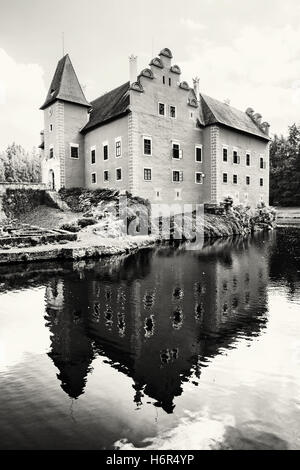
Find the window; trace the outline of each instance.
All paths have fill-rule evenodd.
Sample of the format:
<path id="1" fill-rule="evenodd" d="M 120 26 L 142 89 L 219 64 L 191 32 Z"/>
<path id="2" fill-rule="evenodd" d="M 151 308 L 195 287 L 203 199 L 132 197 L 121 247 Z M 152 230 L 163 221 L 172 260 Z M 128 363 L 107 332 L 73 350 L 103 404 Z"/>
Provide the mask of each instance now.
<path id="1" fill-rule="evenodd" d="M 234 174 L 233 177 L 233 184 L 237 184 L 238 182 L 238 176 Z"/>
<path id="2" fill-rule="evenodd" d="M 248 176 L 246 176 L 246 185 L 250 185 L 250 177 Z"/>
<path id="3" fill-rule="evenodd" d="M 96 160 L 96 151 L 95 147 L 93 148 L 91 148 L 91 164 L 95 164 Z"/>
<path id="4" fill-rule="evenodd" d="M 108 143 L 103 143 L 103 158 L 104 160 L 108 160 Z"/>
<path id="5" fill-rule="evenodd" d="M 223 183 L 227 183 L 228 181 L 228 177 L 227 173 L 223 173 Z"/>
<path id="6" fill-rule="evenodd" d="M 108 181 L 109 179 L 109 174 L 108 170 L 104 170 L 103 175 L 103 177 L 104 181 Z"/>
<path id="7" fill-rule="evenodd" d="M 143 140 L 143 149 L 144 155 L 152 155 L 152 139 L 148 137 L 144 137 Z"/>
<path id="8" fill-rule="evenodd" d="M 76 159 L 80 158 L 79 157 L 79 145 L 77 144 L 70 144 L 70 157 Z"/>
<path id="9" fill-rule="evenodd" d="M 121 157 L 121 138 L 117 138 L 115 141 L 116 157 Z"/>
<path id="10" fill-rule="evenodd" d="M 172 105 L 170 105 L 169 108 L 169 114 L 171 118 L 175 119 L 176 117 L 176 107 Z"/>
<path id="11" fill-rule="evenodd" d="M 173 170 L 172 173 L 172 181 L 175 182 L 179 182 L 183 181 L 183 171 Z"/>
<path id="12" fill-rule="evenodd" d="M 172 158 L 177 159 L 183 158 L 182 157 L 182 150 L 180 150 L 180 144 L 175 142 L 173 142 L 172 145 Z"/>
<path id="13" fill-rule="evenodd" d="M 177 190 L 176 188 L 175 193 L 175 200 L 181 200 L 182 198 L 181 193 L 181 189 Z"/>
<path id="14" fill-rule="evenodd" d="M 198 162 L 202 162 L 202 145 L 197 145 L 195 148 L 195 161 Z"/>
<path id="15" fill-rule="evenodd" d="M 196 172 L 195 175 L 195 183 L 198 184 L 203 184 L 203 174 L 200 172 Z"/>
<path id="16" fill-rule="evenodd" d="M 246 155 L 246 166 L 250 166 L 250 155 L 248 152 Z"/>
<path id="17" fill-rule="evenodd" d="M 159 115 L 164 116 L 165 116 L 165 104 L 161 103 L 158 103 L 158 111 Z"/>
<path id="18" fill-rule="evenodd" d="M 95 184 L 96 182 L 96 173 L 92 173 L 91 176 L 92 184 Z"/>
<path id="19" fill-rule="evenodd" d="M 169 78 L 169 86 L 171 86 L 171 78 Z"/>
<path id="20" fill-rule="evenodd" d="M 263 183 L 263 178 L 260 178 L 260 186 L 263 186 L 264 182 Z"/>
<path id="21" fill-rule="evenodd" d="M 266 168 L 265 164 L 264 159 L 263 157 L 260 157 L 260 169 L 265 169 Z"/>
<path id="22" fill-rule="evenodd" d="M 121 168 L 117 168 L 116 171 L 116 180 L 120 181 L 121 179 L 122 181 L 122 172 Z"/>
<path id="23" fill-rule="evenodd" d="M 239 164 L 240 162 L 240 157 L 238 155 L 237 151 L 233 151 L 233 163 L 235 164 Z"/>
<path id="24" fill-rule="evenodd" d="M 49 149 L 49 156 L 50 160 L 52 158 L 54 158 L 54 150 L 53 146 L 50 146 Z"/>
<path id="25" fill-rule="evenodd" d="M 165 84 L 165 76 L 161 77 L 163 78 L 163 84 Z"/>
<path id="26" fill-rule="evenodd" d="M 53 129 L 53 125 L 51 123 L 49 126 L 49 130 L 51 133 Z"/>
<path id="27" fill-rule="evenodd" d="M 152 170 L 149 168 L 144 168 L 144 180 L 147 181 L 151 181 L 152 177 Z"/>
<path id="28" fill-rule="evenodd" d="M 227 162 L 228 160 L 228 149 L 224 147 L 223 150 L 223 162 Z"/>

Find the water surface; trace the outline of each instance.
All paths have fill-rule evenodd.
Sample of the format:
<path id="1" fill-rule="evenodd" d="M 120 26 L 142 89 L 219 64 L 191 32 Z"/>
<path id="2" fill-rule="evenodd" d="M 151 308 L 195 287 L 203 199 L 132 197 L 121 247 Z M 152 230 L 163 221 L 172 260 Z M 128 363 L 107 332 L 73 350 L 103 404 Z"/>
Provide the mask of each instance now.
<path id="1" fill-rule="evenodd" d="M 300 229 L 285 228 L 272 233 L 251 238 L 222 241 L 206 245 L 202 250 L 188 251 L 183 248 L 167 247 L 143 250 L 137 254 L 94 262 L 29 264 L 0 269 L 0 449 L 110 449 L 114 448 L 199 449 L 300 449 L 300 262 Z"/>

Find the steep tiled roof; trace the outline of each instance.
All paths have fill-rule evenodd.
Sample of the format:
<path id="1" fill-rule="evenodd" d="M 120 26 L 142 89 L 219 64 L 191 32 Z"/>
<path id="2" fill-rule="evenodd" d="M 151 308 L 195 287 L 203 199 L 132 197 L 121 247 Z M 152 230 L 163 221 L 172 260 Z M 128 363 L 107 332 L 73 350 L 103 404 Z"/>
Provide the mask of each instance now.
<path id="1" fill-rule="evenodd" d="M 270 140 L 268 136 L 260 129 L 246 113 L 226 104 L 205 95 L 200 95 L 200 101 L 202 110 L 202 114 L 204 125 L 219 124 L 250 134 L 255 135 L 266 140 Z"/>
<path id="2" fill-rule="evenodd" d="M 76 103 L 85 106 L 89 107 L 90 105 L 86 99 L 82 90 L 70 59 L 68 53 L 58 62 L 57 67 L 48 92 L 46 99 L 44 103 L 40 109 L 44 109 L 48 106 L 52 104 L 56 99 L 62 99 L 60 100 Z"/>
<path id="3" fill-rule="evenodd" d="M 101 96 L 95 100 L 91 102 L 92 109 L 90 113 L 90 117 L 88 122 L 85 127 L 80 131 L 84 133 L 92 129 L 112 120 L 125 114 L 129 111 L 130 97 L 129 91 L 130 85 L 129 81 L 122 85 Z"/>

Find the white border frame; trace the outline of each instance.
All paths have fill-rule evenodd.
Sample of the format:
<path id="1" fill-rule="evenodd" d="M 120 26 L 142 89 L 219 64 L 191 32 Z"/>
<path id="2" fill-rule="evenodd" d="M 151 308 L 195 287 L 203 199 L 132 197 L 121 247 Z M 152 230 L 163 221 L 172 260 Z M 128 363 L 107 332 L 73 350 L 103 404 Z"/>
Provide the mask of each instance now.
<path id="1" fill-rule="evenodd" d="M 119 136 L 115 138 L 115 158 L 121 158 L 122 156 L 122 138 L 123 137 Z M 116 146 L 117 142 L 120 142 L 120 155 L 117 156 L 117 148 Z"/>
<path id="2" fill-rule="evenodd" d="M 80 159 L 79 150 L 79 144 L 75 143 L 70 143 L 69 145 L 69 149 L 70 153 L 69 154 L 69 158 L 72 158 L 74 160 L 78 160 Z M 71 148 L 74 147 L 78 149 L 78 157 L 72 157 L 71 154 Z"/>
<path id="3" fill-rule="evenodd" d="M 222 184 L 228 184 L 228 172 L 222 172 Z M 223 175 L 226 174 L 227 176 L 227 180 L 225 183 Z"/>
<path id="4" fill-rule="evenodd" d="M 162 102 L 159 101 L 157 107 L 157 112 L 159 117 L 164 117 L 165 119 L 166 115 L 166 104 Z M 164 114 L 160 114 L 159 111 L 159 105 L 162 104 L 164 105 Z"/>
<path id="5" fill-rule="evenodd" d="M 198 163 L 203 163 L 203 145 L 201 144 L 195 144 L 195 162 Z M 197 157 L 197 149 L 201 148 L 199 149 L 201 149 L 201 159 L 200 161 L 196 159 Z"/>
<path id="6" fill-rule="evenodd" d="M 179 184 L 183 182 L 183 177 L 181 181 L 179 178 L 179 181 L 174 181 L 173 178 L 173 173 L 175 172 L 179 172 L 179 177 L 180 179 L 180 174 L 181 172 L 183 176 L 183 170 L 177 169 L 172 169 L 171 172 L 171 179 L 172 183 Z"/>
<path id="7" fill-rule="evenodd" d="M 195 173 L 195 184 L 203 184 L 204 180 L 203 172 L 197 171 Z M 201 175 L 201 180 L 199 183 L 197 180 L 196 175 L 199 174 Z"/>
<path id="8" fill-rule="evenodd" d="M 169 104 L 168 107 L 168 112 L 169 110 L 168 114 L 170 118 L 171 119 L 172 119 L 176 120 L 177 118 L 177 106 L 175 105 Z M 175 109 L 175 117 L 172 117 L 171 114 L 171 107 L 174 107 Z"/>
<path id="9" fill-rule="evenodd" d="M 122 167 L 119 167 L 115 168 L 115 180 L 118 181 L 118 182 L 123 180 L 123 179 L 122 175 L 123 177 Z M 121 172 L 121 177 L 119 180 L 117 177 L 117 170 L 120 170 Z"/>
<path id="10" fill-rule="evenodd" d="M 222 153 L 221 157 L 222 159 L 222 163 L 226 163 L 226 165 L 229 161 L 228 162 L 229 156 L 229 146 L 227 145 L 222 145 Z M 226 149 L 227 151 L 227 161 L 224 160 L 223 157 L 224 159 L 224 155 L 223 150 Z"/>
<path id="11" fill-rule="evenodd" d="M 104 169 L 103 172 L 103 181 L 104 183 L 108 183 L 109 181 L 109 170 L 108 169 Z M 105 172 L 107 172 L 108 176 L 108 177 L 106 180 L 104 177 Z"/>
<path id="12" fill-rule="evenodd" d="M 108 141 L 104 141 L 103 143 L 102 141 L 102 153 L 103 161 L 108 161 L 109 159 L 109 143 Z M 104 159 L 104 147 L 107 146 L 107 159 Z"/>
<path id="13" fill-rule="evenodd" d="M 143 149 L 142 147 L 143 155 L 143 156 L 147 157 L 151 157 L 153 155 L 152 148 L 153 150 L 152 136 L 146 135 L 142 135 L 142 143 Z M 151 153 L 149 154 L 145 154 L 144 151 L 145 150 L 144 143 L 145 140 L 150 140 L 151 144 Z"/>
<path id="14" fill-rule="evenodd" d="M 148 182 L 152 182 L 152 180 L 153 172 L 152 167 L 143 167 L 143 181 Z M 150 179 L 145 179 L 145 170 L 150 170 L 151 172 L 151 179 L 149 180 Z"/>
<path id="15" fill-rule="evenodd" d="M 90 163 L 91 165 L 95 165 L 96 163 L 96 146 L 91 146 L 90 149 Z M 93 149 L 95 152 L 95 162 L 92 162 L 92 153 Z"/>

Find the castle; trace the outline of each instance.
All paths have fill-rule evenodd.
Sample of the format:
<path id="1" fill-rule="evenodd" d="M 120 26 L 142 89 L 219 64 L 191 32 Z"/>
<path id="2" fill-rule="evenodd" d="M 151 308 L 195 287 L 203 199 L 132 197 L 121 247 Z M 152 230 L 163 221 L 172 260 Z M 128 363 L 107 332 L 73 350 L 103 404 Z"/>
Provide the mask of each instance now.
<path id="1" fill-rule="evenodd" d="M 63 187 L 110 188 L 127 191 L 156 203 L 217 203 L 230 196 L 238 203 L 255 206 L 262 201 L 269 204 L 269 124 L 262 121 L 261 115 L 250 108 L 243 112 L 199 92 L 199 78 L 193 79 L 193 87 L 181 79 L 181 68 L 172 63 L 172 52 L 166 47 L 138 74 L 136 56 L 129 56 L 130 80 L 89 103 L 85 97 L 68 54 L 59 61 L 44 104 L 40 108 L 44 113 L 44 129 L 41 133 L 42 179 L 51 189 L 58 190 Z"/>

